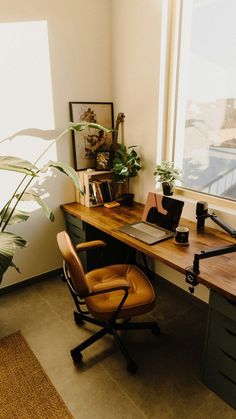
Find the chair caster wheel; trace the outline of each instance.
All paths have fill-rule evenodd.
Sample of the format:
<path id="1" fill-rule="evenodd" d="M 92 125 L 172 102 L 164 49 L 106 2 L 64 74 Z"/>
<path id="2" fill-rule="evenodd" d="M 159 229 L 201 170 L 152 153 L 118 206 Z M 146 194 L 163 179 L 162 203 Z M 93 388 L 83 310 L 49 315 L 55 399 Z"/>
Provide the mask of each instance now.
<path id="1" fill-rule="evenodd" d="M 157 326 L 153 328 L 152 327 L 151 331 L 153 335 L 158 336 L 160 335 L 161 331 L 159 326 Z"/>
<path id="2" fill-rule="evenodd" d="M 80 317 L 79 313 L 75 312 L 74 313 L 74 320 L 77 325 L 83 325 L 84 323 L 83 319 Z"/>
<path id="3" fill-rule="evenodd" d="M 76 364 L 82 361 L 83 355 L 82 356 L 81 352 L 77 352 L 73 353 L 73 349 L 71 352 L 71 356 L 73 360 L 74 363 Z"/>
<path id="4" fill-rule="evenodd" d="M 127 371 L 132 374 L 136 373 L 136 372 L 138 369 L 138 367 L 136 363 L 134 362 L 130 362 L 127 366 Z"/>

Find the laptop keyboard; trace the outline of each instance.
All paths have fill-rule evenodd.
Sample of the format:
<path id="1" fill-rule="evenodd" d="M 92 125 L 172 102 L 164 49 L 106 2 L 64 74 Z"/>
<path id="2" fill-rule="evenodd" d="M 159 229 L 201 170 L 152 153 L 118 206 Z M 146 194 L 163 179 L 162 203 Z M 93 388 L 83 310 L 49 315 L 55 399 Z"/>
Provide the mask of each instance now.
<path id="1" fill-rule="evenodd" d="M 158 228 L 150 226 L 144 223 L 138 223 L 132 226 L 132 228 L 133 228 L 143 232 L 155 237 L 160 237 L 167 233 L 166 232 L 159 230 L 158 229 Z"/>

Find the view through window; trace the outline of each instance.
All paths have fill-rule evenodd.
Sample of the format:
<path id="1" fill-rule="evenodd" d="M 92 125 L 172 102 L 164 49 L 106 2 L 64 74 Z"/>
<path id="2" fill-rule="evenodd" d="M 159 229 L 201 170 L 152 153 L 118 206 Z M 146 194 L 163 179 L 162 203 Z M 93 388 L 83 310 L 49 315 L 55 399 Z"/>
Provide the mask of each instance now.
<path id="1" fill-rule="evenodd" d="M 236 10 L 236 0 L 188 0 L 187 2 L 183 1 L 181 43 L 180 45 L 178 99 L 176 103 L 176 112 L 175 163 L 183 170 L 183 180 L 182 187 L 236 200 L 236 26 L 235 22 Z"/>

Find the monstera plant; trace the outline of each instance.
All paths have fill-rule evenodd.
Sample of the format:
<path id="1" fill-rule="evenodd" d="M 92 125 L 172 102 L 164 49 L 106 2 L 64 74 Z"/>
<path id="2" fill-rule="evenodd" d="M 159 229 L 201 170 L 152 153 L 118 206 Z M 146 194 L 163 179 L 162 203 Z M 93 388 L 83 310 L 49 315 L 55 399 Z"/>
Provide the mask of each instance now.
<path id="1" fill-rule="evenodd" d="M 13 259 L 17 247 L 24 247 L 28 244 L 22 237 L 8 231 L 8 226 L 27 220 L 30 216 L 30 213 L 18 209 L 18 204 L 23 200 L 34 200 L 39 204 L 50 221 L 54 221 L 54 215 L 40 196 L 32 187 L 33 181 L 39 177 L 40 173 L 44 173 L 50 168 L 55 168 L 71 178 L 78 189 L 82 193 L 76 171 L 66 163 L 55 161 L 49 161 L 47 164 L 40 168 L 38 164 L 40 160 L 54 144 L 58 142 L 69 130 L 82 131 L 89 128 L 93 128 L 107 132 L 113 131 L 95 123 L 80 122 L 82 123 L 71 123 L 68 128 L 61 133 L 56 139 L 50 141 L 50 143 L 37 159 L 34 163 L 16 157 L 8 156 L 0 156 L 0 170 L 12 171 L 22 173 L 22 178 L 10 198 L 0 210 L 0 284 L 4 273 L 10 265 L 20 271 L 14 264 Z"/>

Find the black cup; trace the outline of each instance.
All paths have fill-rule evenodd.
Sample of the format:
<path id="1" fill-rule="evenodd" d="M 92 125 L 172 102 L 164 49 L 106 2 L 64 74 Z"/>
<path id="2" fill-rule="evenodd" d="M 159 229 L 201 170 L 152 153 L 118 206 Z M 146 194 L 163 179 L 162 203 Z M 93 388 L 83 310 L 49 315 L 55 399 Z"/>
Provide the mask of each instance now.
<path id="1" fill-rule="evenodd" d="M 175 243 L 181 245 L 186 246 L 190 243 L 188 243 L 189 233 L 189 228 L 181 226 L 180 226 L 176 228 L 175 237 Z"/>

